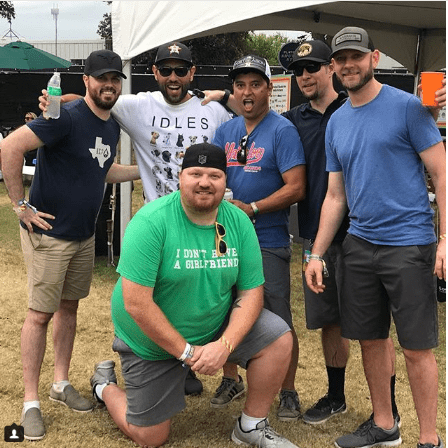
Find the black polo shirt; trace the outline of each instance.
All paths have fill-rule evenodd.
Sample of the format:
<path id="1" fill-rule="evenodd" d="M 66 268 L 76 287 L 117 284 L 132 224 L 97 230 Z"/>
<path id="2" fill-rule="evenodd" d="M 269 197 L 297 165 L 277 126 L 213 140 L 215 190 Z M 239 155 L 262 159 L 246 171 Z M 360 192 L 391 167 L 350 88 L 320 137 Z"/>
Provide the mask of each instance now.
<path id="1" fill-rule="evenodd" d="M 309 102 L 300 105 L 282 114 L 288 119 L 297 127 L 305 153 L 307 182 L 306 193 L 306 198 L 302 201 L 298 203 L 298 213 L 299 235 L 303 238 L 314 240 L 316 236 L 319 224 L 321 207 L 327 191 L 328 181 L 328 174 L 326 170 L 325 139 L 325 133 L 328 122 L 331 116 L 347 99 L 347 94 L 341 91 L 338 96 L 327 108 L 323 114 L 312 108 Z M 348 226 L 348 216 L 346 215 L 342 224 L 335 237 L 334 241 L 342 241 L 345 237 Z"/>

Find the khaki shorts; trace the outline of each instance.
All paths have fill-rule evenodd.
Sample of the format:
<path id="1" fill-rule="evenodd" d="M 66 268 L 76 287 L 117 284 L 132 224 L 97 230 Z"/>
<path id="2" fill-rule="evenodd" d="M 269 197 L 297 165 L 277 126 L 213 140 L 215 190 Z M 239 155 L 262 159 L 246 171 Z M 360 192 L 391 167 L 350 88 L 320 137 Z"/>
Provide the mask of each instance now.
<path id="1" fill-rule="evenodd" d="M 21 243 L 28 276 L 29 308 L 40 312 L 53 313 L 57 311 L 61 300 L 78 300 L 88 296 L 93 272 L 95 249 L 95 237 L 80 241 L 74 241 L 64 240 L 37 233 L 30 233 L 20 226 Z"/>

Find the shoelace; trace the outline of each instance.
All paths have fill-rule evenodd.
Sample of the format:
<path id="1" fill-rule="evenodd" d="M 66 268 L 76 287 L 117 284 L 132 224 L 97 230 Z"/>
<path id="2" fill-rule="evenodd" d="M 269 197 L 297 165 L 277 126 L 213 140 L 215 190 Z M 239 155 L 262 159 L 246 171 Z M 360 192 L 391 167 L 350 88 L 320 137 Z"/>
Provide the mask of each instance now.
<path id="1" fill-rule="evenodd" d="M 280 406 L 286 407 L 290 409 L 293 408 L 295 409 L 297 405 L 296 406 L 295 398 L 296 396 L 294 392 L 290 391 L 283 391 L 280 398 Z"/>
<path id="2" fill-rule="evenodd" d="M 233 387 L 233 382 L 234 384 L 235 380 L 228 378 L 223 378 L 223 379 L 220 385 L 217 390 L 217 394 L 219 394 L 225 390 L 230 389 Z"/>

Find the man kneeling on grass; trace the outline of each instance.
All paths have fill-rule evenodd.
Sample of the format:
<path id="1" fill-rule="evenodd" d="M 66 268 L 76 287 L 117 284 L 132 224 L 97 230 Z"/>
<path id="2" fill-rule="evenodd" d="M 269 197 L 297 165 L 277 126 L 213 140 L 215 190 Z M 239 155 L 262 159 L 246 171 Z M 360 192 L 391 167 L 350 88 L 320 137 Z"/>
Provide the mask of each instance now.
<path id="1" fill-rule="evenodd" d="M 96 365 L 91 381 L 94 395 L 98 401 L 104 402 L 111 416 L 122 431 L 138 444 L 144 446 L 160 446 L 168 439 L 172 417 L 185 407 L 184 384 L 189 367 L 198 374 L 215 375 L 228 360 L 247 369 L 248 389 L 245 407 L 230 436 L 236 444 L 273 448 L 298 448 L 294 444 L 274 432 L 268 424 L 267 415 L 285 376 L 292 350 L 292 338 L 290 328 L 282 319 L 263 308 L 263 272 L 260 248 L 252 223 L 245 213 L 229 202 L 222 200 L 226 186 L 226 155 L 219 147 L 205 143 L 191 146 L 186 152 L 179 178 L 181 190 L 146 204 L 134 217 L 126 230 L 118 270 L 121 276 L 112 295 L 112 317 L 115 329 L 114 351 L 119 352 L 126 389 L 118 388 L 113 361 L 103 361 Z M 238 288 L 237 300 L 232 304 L 232 285 Z"/>

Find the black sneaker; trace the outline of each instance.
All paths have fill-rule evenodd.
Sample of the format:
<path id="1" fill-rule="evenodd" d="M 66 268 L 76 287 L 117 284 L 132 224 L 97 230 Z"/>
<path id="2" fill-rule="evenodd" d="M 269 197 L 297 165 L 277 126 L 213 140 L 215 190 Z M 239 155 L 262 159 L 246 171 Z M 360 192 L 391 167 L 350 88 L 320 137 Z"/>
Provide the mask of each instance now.
<path id="1" fill-rule="evenodd" d="M 333 416 L 347 411 L 345 401 L 336 401 L 332 400 L 326 395 L 319 399 L 311 408 L 307 410 L 303 416 L 303 421 L 309 424 L 319 424 L 323 423 Z"/>
<path id="2" fill-rule="evenodd" d="M 210 401 L 210 406 L 214 408 L 224 408 L 234 400 L 244 394 L 245 390 L 244 382 L 240 375 L 238 375 L 240 381 L 236 382 L 233 378 L 224 376 L 223 375 L 221 383 L 217 389 L 214 396 Z"/>
<path id="3" fill-rule="evenodd" d="M 400 445 L 402 441 L 396 420 L 393 428 L 389 430 L 382 429 L 375 424 L 373 418 L 368 418 L 370 419 L 360 425 L 355 432 L 338 438 L 335 443 L 336 447 L 341 448 L 368 448 L 378 446 L 394 447 Z"/>
<path id="4" fill-rule="evenodd" d="M 435 445 L 431 443 L 420 444 L 420 443 L 417 444 L 417 448 L 444 448 L 444 446 L 443 442 L 439 436 L 438 438 L 438 445 Z"/>
<path id="5" fill-rule="evenodd" d="M 193 396 L 201 394 L 203 390 L 203 386 L 201 381 L 197 378 L 194 372 L 193 372 L 190 368 L 186 378 L 185 385 L 185 395 L 193 395 Z"/>

